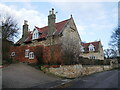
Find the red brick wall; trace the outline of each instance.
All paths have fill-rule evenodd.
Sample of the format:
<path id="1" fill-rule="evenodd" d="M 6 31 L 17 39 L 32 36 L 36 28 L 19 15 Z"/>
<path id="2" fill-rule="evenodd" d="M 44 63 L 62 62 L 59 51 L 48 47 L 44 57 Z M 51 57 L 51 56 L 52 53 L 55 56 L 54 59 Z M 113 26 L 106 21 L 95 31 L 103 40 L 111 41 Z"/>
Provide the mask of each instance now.
<path id="1" fill-rule="evenodd" d="M 36 57 L 35 56 L 34 54 L 35 59 L 34 57 L 34 59 L 29 59 L 29 56 L 27 59 L 25 56 L 25 50 L 28 49 L 29 49 L 30 52 L 35 52 L 36 49 L 34 48 L 41 47 L 43 48 L 43 62 L 46 64 L 50 63 L 48 62 L 53 63 L 57 63 L 55 62 L 59 63 L 63 63 L 62 62 L 61 56 L 62 58 L 61 51 L 61 45 L 56 45 L 48 47 L 45 47 L 41 45 L 34 47 L 33 45 L 32 47 L 26 46 L 15 46 L 11 47 L 10 52 L 11 55 L 11 52 L 15 52 L 15 56 L 10 56 L 14 59 L 12 60 L 19 60 L 17 61 L 23 62 L 36 63 L 37 61 Z M 52 61 L 51 59 L 50 48 L 54 48 L 53 59 Z"/>
<path id="2" fill-rule="evenodd" d="M 44 53 L 43 57 L 44 59 L 44 63 L 49 63 L 53 64 L 57 63 L 59 63 L 57 64 L 62 63 L 62 56 L 61 49 L 61 45 L 54 45 L 52 46 L 44 47 Z M 53 56 L 51 60 L 51 52 L 50 48 L 53 48 Z"/>
<path id="3" fill-rule="evenodd" d="M 11 52 L 15 52 L 15 56 L 10 56 L 14 59 L 12 60 L 17 60 L 21 62 L 25 62 L 36 63 L 37 61 L 36 57 L 35 59 L 29 59 L 29 56 L 27 59 L 25 56 L 25 50 L 28 49 L 31 51 L 29 52 L 34 51 L 34 47 L 23 46 L 19 46 L 17 47 L 11 47 L 10 53 L 11 55 Z"/>

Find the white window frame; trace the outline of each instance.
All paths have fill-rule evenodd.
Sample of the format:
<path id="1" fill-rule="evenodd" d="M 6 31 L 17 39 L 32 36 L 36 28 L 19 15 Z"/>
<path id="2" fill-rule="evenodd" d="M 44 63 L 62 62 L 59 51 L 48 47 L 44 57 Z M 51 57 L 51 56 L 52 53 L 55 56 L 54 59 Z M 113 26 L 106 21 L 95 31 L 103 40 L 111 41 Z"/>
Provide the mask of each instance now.
<path id="1" fill-rule="evenodd" d="M 15 56 L 15 52 L 11 52 L 11 56 Z"/>
<path id="2" fill-rule="evenodd" d="M 95 56 L 91 56 L 88 58 L 92 59 L 96 59 L 96 57 Z"/>
<path id="3" fill-rule="evenodd" d="M 95 51 L 95 48 L 93 44 L 90 44 L 89 47 L 89 51 Z"/>
<path id="4" fill-rule="evenodd" d="M 29 49 L 26 49 L 25 52 L 25 58 L 28 58 L 29 56 Z"/>
<path id="5" fill-rule="evenodd" d="M 82 51 L 80 52 L 85 52 L 84 47 L 82 45 L 80 49 Z"/>
<path id="6" fill-rule="evenodd" d="M 34 39 L 38 39 L 39 38 L 39 34 L 38 30 L 35 30 L 33 33 L 32 37 L 33 41 Z"/>
<path id="7" fill-rule="evenodd" d="M 29 59 L 34 59 L 34 52 L 30 52 L 29 55 Z"/>

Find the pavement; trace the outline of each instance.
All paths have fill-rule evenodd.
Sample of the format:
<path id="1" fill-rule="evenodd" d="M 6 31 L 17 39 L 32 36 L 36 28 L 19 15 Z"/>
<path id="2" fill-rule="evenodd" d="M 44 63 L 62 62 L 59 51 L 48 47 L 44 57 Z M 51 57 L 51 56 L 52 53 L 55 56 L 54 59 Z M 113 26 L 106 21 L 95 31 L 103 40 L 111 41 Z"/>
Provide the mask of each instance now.
<path id="1" fill-rule="evenodd" d="M 38 70 L 31 66 L 25 64 L 19 63 L 17 64 L 12 64 L 2 69 L 2 87 L 5 88 L 48 88 L 63 82 L 61 78 L 56 77 L 52 75 L 47 74 L 39 70 Z"/>

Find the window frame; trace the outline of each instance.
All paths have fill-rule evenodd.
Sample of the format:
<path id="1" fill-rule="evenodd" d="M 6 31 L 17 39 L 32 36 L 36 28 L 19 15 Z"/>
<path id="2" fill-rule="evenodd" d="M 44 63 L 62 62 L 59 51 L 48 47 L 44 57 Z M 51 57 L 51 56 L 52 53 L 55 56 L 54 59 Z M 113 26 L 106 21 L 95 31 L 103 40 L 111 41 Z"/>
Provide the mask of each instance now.
<path id="1" fill-rule="evenodd" d="M 34 59 L 34 52 L 29 52 L 29 59 Z"/>
<path id="2" fill-rule="evenodd" d="M 34 32 L 33 30 L 32 40 L 40 38 L 39 37 L 39 32 L 36 28 Z"/>
<path id="3" fill-rule="evenodd" d="M 96 59 L 96 56 L 89 56 L 90 59 Z"/>
<path id="4" fill-rule="evenodd" d="M 85 52 L 85 50 L 83 46 L 81 46 L 80 50 L 82 51 L 80 52 Z"/>
<path id="5" fill-rule="evenodd" d="M 16 55 L 16 53 L 15 52 L 11 52 L 11 55 L 12 57 Z"/>
<path id="6" fill-rule="evenodd" d="M 27 49 L 25 51 L 25 58 L 28 58 L 29 56 L 29 51 L 31 50 Z"/>
<path id="7" fill-rule="evenodd" d="M 95 51 L 95 46 L 92 44 L 90 44 L 89 47 L 89 51 Z"/>

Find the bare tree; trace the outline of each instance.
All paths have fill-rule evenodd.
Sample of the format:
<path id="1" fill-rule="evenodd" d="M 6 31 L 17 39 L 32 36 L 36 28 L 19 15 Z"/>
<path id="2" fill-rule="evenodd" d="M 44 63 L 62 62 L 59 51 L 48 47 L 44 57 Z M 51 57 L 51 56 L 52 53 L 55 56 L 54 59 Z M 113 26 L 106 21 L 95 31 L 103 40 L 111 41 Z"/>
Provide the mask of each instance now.
<path id="1" fill-rule="evenodd" d="M 105 58 L 110 59 L 108 58 L 113 58 L 117 56 L 117 54 L 116 50 L 112 49 L 106 49 L 105 48 L 104 53 Z"/>
<path id="2" fill-rule="evenodd" d="M 0 15 L 0 21 L 1 19 L 0 30 L 1 28 L 0 32 L 2 33 L 2 39 L 5 40 L 14 41 L 14 37 L 18 37 L 18 33 L 19 35 L 18 30 L 19 30 L 18 25 L 16 21 L 13 17 L 8 14 L 9 15 L 4 15 L 4 17 L 1 13 Z"/>
<path id="3" fill-rule="evenodd" d="M 109 44 L 111 46 L 112 46 L 113 49 L 117 49 L 118 50 L 118 54 L 120 57 L 120 27 L 116 28 L 118 29 L 115 29 L 113 33 L 112 32 L 111 40 Z"/>
<path id="4" fill-rule="evenodd" d="M 76 37 L 73 33 L 74 32 L 68 32 L 70 33 L 65 35 L 67 36 L 63 39 L 62 52 L 63 56 L 64 64 L 74 64 L 79 62 L 79 58 L 78 60 L 80 52 L 80 46 L 78 38 L 77 40 Z"/>
<path id="5" fill-rule="evenodd" d="M 18 35 L 18 31 L 19 29 L 16 21 L 13 17 L 8 14 L 10 13 L 4 14 L 3 15 L 1 11 L 0 13 L 0 38 L 2 42 L 2 50 L 1 50 L 3 57 L 2 55 L 2 60 L 6 62 L 7 60 L 7 62 L 11 62 L 10 58 L 9 57 L 9 51 L 10 47 L 13 43 L 14 41 L 14 37 L 17 37 Z"/>

